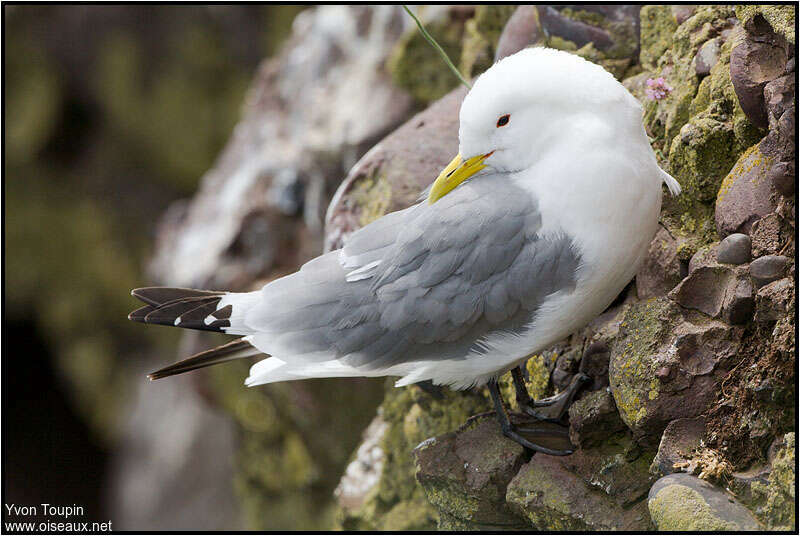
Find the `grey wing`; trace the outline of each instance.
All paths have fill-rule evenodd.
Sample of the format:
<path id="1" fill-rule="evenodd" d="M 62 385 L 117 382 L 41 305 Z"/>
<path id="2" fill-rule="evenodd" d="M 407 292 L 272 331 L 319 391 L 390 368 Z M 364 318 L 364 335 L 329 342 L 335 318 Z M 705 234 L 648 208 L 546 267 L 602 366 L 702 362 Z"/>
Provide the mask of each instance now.
<path id="1" fill-rule="evenodd" d="M 260 313 L 260 330 L 271 332 L 283 356 L 290 352 L 295 358 L 313 361 L 335 359 L 362 370 L 377 370 L 408 361 L 463 358 L 481 348 L 481 339 L 494 331 L 519 331 L 535 317 L 536 311 L 549 294 L 574 288 L 579 257 L 567 235 L 541 236 L 541 216 L 532 196 L 498 177 L 486 176 L 465 183 L 433 205 L 423 203 L 386 216 L 350 236 L 343 250 L 315 259 L 296 274 L 280 280 L 266 301 L 275 304 L 273 313 Z"/>

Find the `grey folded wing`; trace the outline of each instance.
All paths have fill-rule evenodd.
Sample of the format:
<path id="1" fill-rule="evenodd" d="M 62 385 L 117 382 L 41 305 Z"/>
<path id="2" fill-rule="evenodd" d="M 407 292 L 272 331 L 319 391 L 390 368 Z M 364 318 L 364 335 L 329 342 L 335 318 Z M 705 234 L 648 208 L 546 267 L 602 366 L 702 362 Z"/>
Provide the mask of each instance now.
<path id="1" fill-rule="evenodd" d="M 260 333 L 259 338 L 266 346 L 273 345 L 277 358 L 316 361 L 338 359 L 352 367 L 375 371 L 408 361 L 460 359 L 481 351 L 483 337 L 496 331 L 519 332 L 534 319 L 537 311 L 549 294 L 573 290 L 580 257 L 569 237 L 563 234 L 543 236 L 541 215 L 531 195 L 498 176 L 487 176 L 468 181 L 432 205 L 423 203 L 384 217 L 351 235 L 342 250 L 314 259 L 299 272 L 266 286 L 262 303 L 247 319 Z"/>

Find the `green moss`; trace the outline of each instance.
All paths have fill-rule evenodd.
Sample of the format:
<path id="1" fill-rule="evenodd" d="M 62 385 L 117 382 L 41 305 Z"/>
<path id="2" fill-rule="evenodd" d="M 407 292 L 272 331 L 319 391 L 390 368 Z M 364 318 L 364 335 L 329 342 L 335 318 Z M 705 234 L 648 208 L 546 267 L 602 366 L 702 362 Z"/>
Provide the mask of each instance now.
<path id="1" fill-rule="evenodd" d="M 377 381 L 349 380 L 311 380 L 244 389 L 241 381 L 247 375 L 249 363 L 237 361 L 210 369 L 210 387 L 220 406 L 233 417 L 239 429 L 240 446 L 235 459 L 234 484 L 245 516 L 247 527 L 253 529 L 327 530 L 333 525 L 335 514 L 333 491 L 364 428 L 372 417 L 382 392 L 381 383 Z M 359 381 L 359 389 L 353 389 L 353 381 Z"/>
<path id="2" fill-rule="evenodd" d="M 560 482 L 556 482 L 547 473 L 535 471 L 526 471 L 516 477 L 514 485 L 509 487 L 507 497 L 509 503 L 517 506 L 517 510 L 538 530 L 559 531 L 585 530 L 589 528 L 586 523 L 572 515 L 571 505 L 574 499 Z M 536 496 L 537 505 L 533 508 L 528 506 L 528 499 L 532 494 Z"/>
<path id="3" fill-rule="evenodd" d="M 353 191 L 352 196 L 353 202 L 355 203 L 360 225 L 362 227 L 385 215 L 391 205 L 391 197 L 392 193 L 391 188 L 385 176 L 380 174 L 374 174 L 358 181 Z"/>
<path id="4" fill-rule="evenodd" d="M 711 87 L 712 77 L 705 77 L 700 83 L 696 94 L 690 105 L 689 110 L 690 116 L 694 116 L 708 108 L 711 102 Z"/>
<path id="5" fill-rule="evenodd" d="M 736 162 L 739 152 L 733 130 L 729 124 L 722 123 L 704 113 L 694 117 L 681 130 L 680 135 L 675 137 L 670 147 L 669 158 L 672 174 L 681 183 L 687 205 L 698 202 L 709 203 L 716 199 L 718 191 L 723 179 L 728 173 Z"/>
<path id="6" fill-rule="evenodd" d="M 665 331 L 670 329 L 668 320 L 673 305 L 665 298 L 656 298 L 643 302 L 635 303 L 627 309 L 620 325 L 620 335 L 614 342 L 609 370 L 609 381 L 616 405 L 624 422 L 631 428 L 637 427 L 647 415 L 647 402 L 658 396 L 660 385 L 654 374 L 657 366 L 652 357 Z"/>
<path id="7" fill-rule="evenodd" d="M 394 84 L 408 91 L 414 98 L 422 103 L 429 103 L 443 96 L 460 83 L 455 76 L 446 66 L 438 52 L 428 43 L 415 26 L 407 31 L 395 46 L 386 64 Z M 464 33 L 464 24 L 448 17 L 428 22 L 425 25 L 427 31 L 439 44 L 454 64 L 459 65 L 461 61 L 461 49 Z"/>
<path id="8" fill-rule="evenodd" d="M 478 5 L 475 9 L 475 16 L 466 23 L 461 55 L 460 69 L 468 78 L 478 75 L 487 69 L 493 64 L 498 40 L 506 23 L 516 9 L 516 5 L 504 5 L 493 4 L 489 5 Z"/>
<path id="9" fill-rule="evenodd" d="M 712 509 L 698 492 L 688 487 L 676 484 L 665 486 L 658 494 L 647 502 L 653 520 L 659 531 L 735 531 L 741 529 L 736 524 L 725 521 L 715 516 Z"/>
<path id="10" fill-rule="evenodd" d="M 678 25 L 672 13 L 671 6 L 667 5 L 646 5 L 641 8 L 640 15 L 640 23 L 641 27 L 640 36 L 641 41 L 640 62 L 646 70 L 655 70 L 661 57 L 672 44 L 672 37 Z"/>
<path id="11" fill-rule="evenodd" d="M 794 45 L 796 41 L 795 26 L 796 6 L 790 5 L 774 5 L 749 4 L 745 5 L 736 5 L 736 17 L 744 24 L 748 23 L 754 16 L 761 15 L 768 22 L 775 32 L 781 35 Z"/>
<path id="12" fill-rule="evenodd" d="M 555 49 L 573 52 L 578 49 L 577 45 L 571 41 L 555 35 L 547 36 L 547 46 Z"/>
<path id="13" fill-rule="evenodd" d="M 770 530 L 796 530 L 795 506 L 796 502 L 795 473 L 796 464 L 795 453 L 795 432 L 784 435 L 784 445 L 775 457 L 767 484 L 756 482 L 752 484 L 755 512 Z"/>
<path id="14" fill-rule="evenodd" d="M 560 11 L 561 15 L 571 19 L 591 25 L 600 26 L 606 21 L 602 14 L 583 10 L 578 10 L 567 7 Z"/>
<path id="15" fill-rule="evenodd" d="M 434 530 L 439 520 L 438 513 L 415 478 L 415 466 L 412 452 L 420 443 L 429 438 L 456 430 L 471 416 L 489 409 L 489 403 L 483 396 L 468 392 L 460 392 L 443 389 L 441 400 L 433 398 L 418 387 L 395 388 L 391 379 L 385 383 L 386 396 L 378 412 L 389 426 L 381 441 L 381 447 L 384 453 L 384 464 L 377 484 L 357 512 L 338 512 L 338 527 L 353 530 Z M 470 508 L 465 502 L 464 508 Z"/>

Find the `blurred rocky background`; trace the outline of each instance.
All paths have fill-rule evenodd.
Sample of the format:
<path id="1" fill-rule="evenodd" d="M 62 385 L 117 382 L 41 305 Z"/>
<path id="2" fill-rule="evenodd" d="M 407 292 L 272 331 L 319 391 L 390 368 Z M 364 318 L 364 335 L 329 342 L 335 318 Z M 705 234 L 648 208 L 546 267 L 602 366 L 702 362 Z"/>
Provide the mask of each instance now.
<path id="1" fill-rule="evenodd" d="M 394 390 L 390 380 L 317 380 L 243 389 L 249 363 L 237 362 L 159 382 L 145 382 L 146 371 L 220 342 L 219 338 L 127 323 L 130 287 L 157 284 L 250 290 L 292 270 L 375 218 L 410 204 L 457 150 L 457 112 L 465 92 L 398 6 L 244 7 L 6 7 L 6 178 L 6 332 L 15 349 L 4 357 L 6 501 L 73 501 L 114 520 L 117 529 L 318 529 L 751 530 L 795 528 L 795 514 L 796 114 L 794 6 L 637 6 L 595 5 L 413 7 L 465 76 L 476 77 L 497 59 L 530 45 L 565 49 L 606 67 L 642 101 L 646 128 L 660 162 L 685 189 L 679 198 L 665 198 L 661 228 L 636 279 L 594 323 L 527 362 L 528 387 L 540 397 L 562 390 L 580 368 L 594 378 L 570 411 L 570 437 L 579 448 L 571 457 L 532 456 L 501 436 L 490 416 L 467 419 L 491 408 L 483 390 L 433 395 L 415 386 Z"/>

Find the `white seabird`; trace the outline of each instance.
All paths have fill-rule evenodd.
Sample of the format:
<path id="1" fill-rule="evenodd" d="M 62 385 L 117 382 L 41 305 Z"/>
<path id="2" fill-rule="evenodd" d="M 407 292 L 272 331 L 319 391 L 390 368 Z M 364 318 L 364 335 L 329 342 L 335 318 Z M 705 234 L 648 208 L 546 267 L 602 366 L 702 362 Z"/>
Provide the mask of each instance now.
<path id="1" fill-rule="evenodd" d="M 293 274 L 280 278 L 251 293 L 235 293 L 152 287 L 132 291 L 148 305 L 130 314 L 132 320 L 241 335 L 241 339 L 182 361 L 150 375 L 154 379 L 237 358 L 260 354 L 269 356 L 252 366 L 246 386 L 318 377 L 399 376 L 398 387 L 428 380 L 460 389 L 488 383 L 505 433 L 528 447 L 548 452 L 518 435 L 504 414 L 495 383 L 496 377 L 582 327 L 607 308 L 635 274 L 657 229 L 664 182 L 674 196 L 680 192 L 678 183 L 658 166 L 642 124 L 642 109 L 638 101 L 605 69 L 570 53 L 534 47 L 505 58 L 483 73 L 465 98 L 460 111 L 459 153 L 429 188 L 426 199 L 406 209 L 385 216 L 350 235 L 342 249 L 319 256 Z M 515 370 L 519 398 L 521 375 Z"/>

